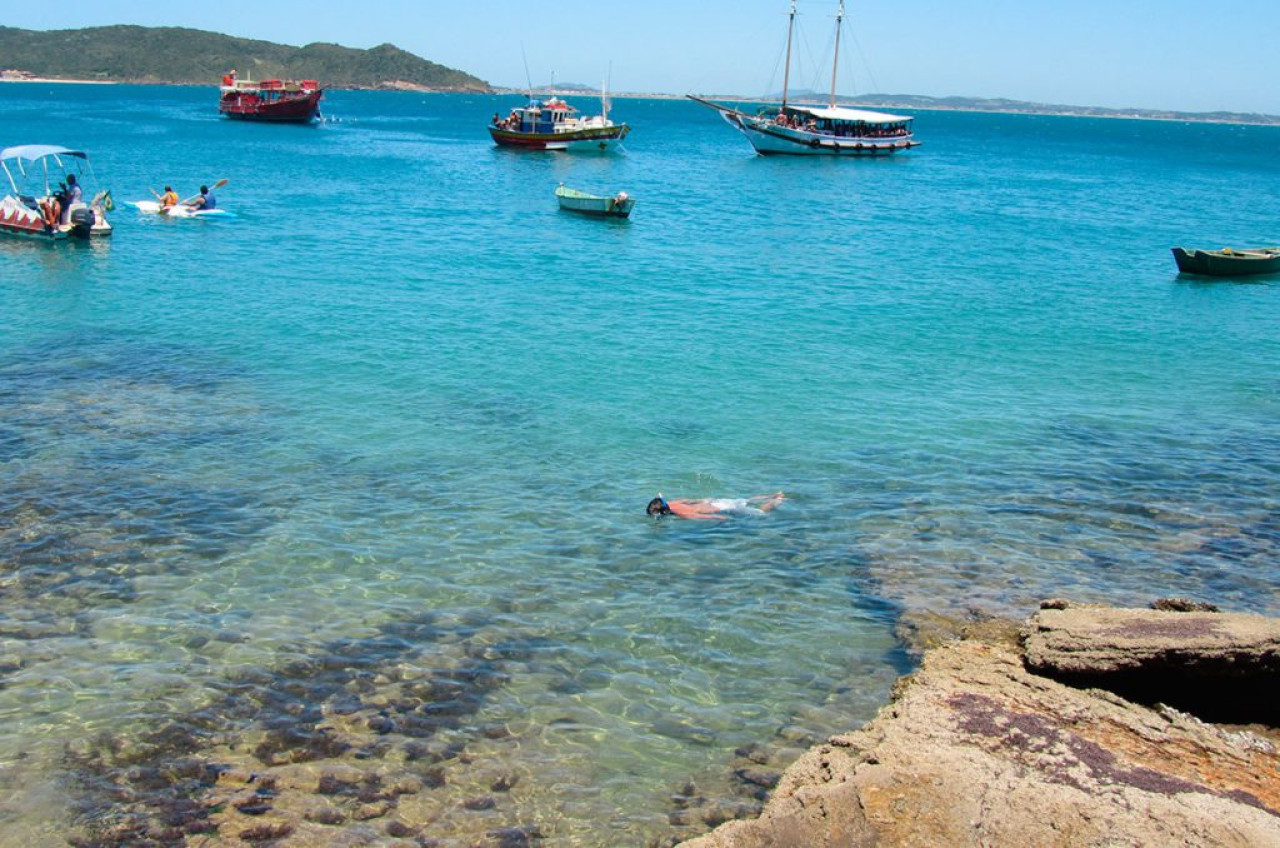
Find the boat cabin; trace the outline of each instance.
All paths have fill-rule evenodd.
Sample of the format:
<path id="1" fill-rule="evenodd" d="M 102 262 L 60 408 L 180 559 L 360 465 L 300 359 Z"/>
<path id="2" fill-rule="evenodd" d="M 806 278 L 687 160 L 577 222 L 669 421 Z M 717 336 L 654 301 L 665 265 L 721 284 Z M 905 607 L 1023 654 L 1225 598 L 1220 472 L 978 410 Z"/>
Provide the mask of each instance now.
<path id="1" fill-rule="evenodd" d="M 503 128 L 526 133 L 553 133 L 570 121 L 577 110 L 561 99 L 551 98 L 545 101 L 532 100 L 525 107 L 513 109 L 511 115 L 499 125 Z"/>

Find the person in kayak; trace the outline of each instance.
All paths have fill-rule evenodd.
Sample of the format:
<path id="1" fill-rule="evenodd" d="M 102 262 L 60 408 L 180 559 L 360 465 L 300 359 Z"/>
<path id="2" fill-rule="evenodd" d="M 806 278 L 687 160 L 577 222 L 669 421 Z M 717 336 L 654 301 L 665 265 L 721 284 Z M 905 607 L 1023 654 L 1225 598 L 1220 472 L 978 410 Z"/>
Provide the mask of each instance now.
<path id="1" fill-rule="evenodd" d="M 167 209 L 180 204 L 180 199 L 176 192 L 168 185 L 166 185 L 163 193 L 159 199 L 160 209 Z"/>
<path id="2" fill-rule="evenodd" d="M 200 189 L 200 196 L 196 198 L 187 204 L 190 209 L 197 210 L 210 211 L 216 209 L 216 198 L 207 185 L 202 185 Z"/>
<path id="3" fill-rule="evenodd" d="M 786 497 L 781 491 L 771 494 L 754 496 L 746 498 L 716 498 L 692 500 L 682 499 L 665 499 L 661 493 L 647 504 L 646 513 L 659 519 L 665 515 L 674 515 L 681 518 L 696 520 L 727 520 L 734 515 L 762 515 L 774 510 Z"/>

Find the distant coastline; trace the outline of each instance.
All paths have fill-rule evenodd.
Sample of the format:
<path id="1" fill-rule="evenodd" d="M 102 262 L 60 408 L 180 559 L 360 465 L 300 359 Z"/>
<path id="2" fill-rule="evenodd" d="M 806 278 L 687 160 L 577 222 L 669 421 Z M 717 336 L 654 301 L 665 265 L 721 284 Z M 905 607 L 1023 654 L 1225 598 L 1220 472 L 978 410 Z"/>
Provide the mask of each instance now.
<path id="1" fill-rule="evenodd" d="M 1013 100 L 956 97 L 936 98 L 919 95 L 866 95 L 855 97 L 837 97 L 838 105 L 857 108 L 937 111 L 1069 117 L 1078 117 L 1263 126 L 1280 126 L 1280 116 L 1259 113 L 1213 112 L 1192 112 L 1131 108 L 1124 109 L 1039 103 Z M 737 94 L 700 95 L 710 100 L 728 103 L 759 103 L 776 102 L 780 95 L 749 97 Z M 683 94 L 633 92 L 619 92 L 608 95 L 615 99 L 685 99 Z M 567 85 L 556 89 L 558 95 L 566 97 L 600 97 L 600 91 L 586 86 Z M 825 102 L 825 96 L 810 92 L 799 92 L 794 98 L 796 102 Z M 526 95 L 526 89 L 495 88 L 492 93 L 503 95 Z"/>
<path id="2" fill-rule="evenodd" d="M 387 43 L 366 50 L 319 42 L 298 47 L 191 28 L 118 25 L 66 30 L 24 30 L 0 25 L 0 82 L 36 82 L 68 84 L 213 85 L 231 68 L 249 68 L 258 79 L 316 79 L 333 90 L 394 90 L 424 93 L 523 94 L 527 88 L 498 86 L 460 70 L 443 66 Z M 918 110 L 1106 118 L 1268 126 L 1280 125 L 1280 115 L 1226 111 L 1197 112 L 1163 109 L 1094 107 L 992 98 L 873 93 L 837 98 L 841 105 L 873 109 Z M 599 97 L 597 86 L 563 81 L 554 88 L 558 94 L 575 97 Z M 708 99 L 737 103 L 777 102 L 778 92 L 756 98 L 737 94 L 705 94 Z M 684 93 L 618 92 L 614 98 L 683 99 Z M 813 90 L 790 90 L 795 102 L 826 102 L 826 95 Z M 533 91 L 549 91 L 552 86 L 540 86 Z"/>
<path id="3" fill-rule="evenodd" d="M 8 77 L 0 75 L 0 83 L 42 83 L 65 84 L 100 85 L 113 85 L 120 84 L 115 81 L 105 80 L 65 79 L 48 78 L 31 76 L 27 77 Z"/>
<path id="4" fill-rule="evenodd" d="M 0 83 L 11 83 L 24 84 L 39 83 L 77 85 L 129 85 L 152 86 L 180 86 L 184 87 L 199 86 L 197 83 L 183 82 L 125 80 L 79 79 L 29 76 L 6 76 L 0 73 Z M 328 86 L 329 88 L 345 90 L 366 90 L 403 91 L 423 93 L 480 93 L 468 89 L 436 88 L 400 80 L 388 80 L 376 86 L 342 85 Z"/>
<path id="5" fill-rule="evenodd" d="M 1050 104 L 1011 100 L 954 97 L 938 98 L 916 95 L 869 95 L 860 97 L 837 97 L 838 105 L 856 108 L 1093 118 L 1259 126 L 1280 126 L 1280 116 L 1256 113 L 1212 112 L 1186 112 L 1170 110 L 1128 109 Z M 339 90 L 402 91 L 420 93 L 464 93 L 500 96 L 527 96 L 527 89 L 504 88 L 477 89 L 427 85 L 399 79 L 386 79 L 371 85 L 343 84 L 327 86 Z M 38 83 L 94 85 L 163 85 L 190 86 L 197 82 L 124 79 L 83 79 L 41 76 L 17 69 L 0 70 L 0 83 Z M 681 100 L 687 95 L 658 92 L 616 92 L 608 94 L 611 99 Z M 778 100 L 778 96 L 748 97 L 738 94 L 711 94 L 704 97 L 721 102 L 758 104 Z M 598 98 L 602 92 L 585 86 L 566 85 L 556 88 L 556 94 L 563 97 Z M 825 99 L 810 92 L 803 92 L 796 95 L 795 102 L 810 102 Z"/>

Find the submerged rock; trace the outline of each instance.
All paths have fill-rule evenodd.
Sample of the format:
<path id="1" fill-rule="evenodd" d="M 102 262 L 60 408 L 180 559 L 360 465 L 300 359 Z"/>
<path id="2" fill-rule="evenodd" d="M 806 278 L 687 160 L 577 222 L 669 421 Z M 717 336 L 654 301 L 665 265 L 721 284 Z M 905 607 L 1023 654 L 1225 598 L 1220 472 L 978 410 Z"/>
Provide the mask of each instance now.
<path id="1" fill-rule="evenodd" d="M 708 835 L 684 844 L 692 848 L 741 848 L 770 845 L 839 846 L 949 845 L 1025 846 L 1138 845 L 1254 846 L 1280 844 L 1280 755 L 1273 744 L 1246 731 L 1229 732 L 1170 708 L 1153 709 L 1106 692 L 1076 688 L 1031 670 L 1029 658 L 1017 644 L 973 634 L 927 651 L 921 669 L 895 687 L 895 700 L 864 728 L 814 747 L 788 769 L 758 820 L 729 822 Z M 1222 643 L 1197 643 L 1208 634 L 1255 633 L 1251 670 L 1255 678 L 1278 656 L 1266 633 L 1271 625 L 1252 616 L 1217 616 L 1210 621 L 1193 621 L 1204 614 L 1082 608 L 1068 604 L 1039 614 L 1027 626 L 1028 654 L 1032 640 L 1058 644 L 1065 632 L 1105 634 L 1148 615 L 1172 615 L 1180 621 L 1155 628 L 1187 651 L 1186 662 L 1205 664 Z M 1037 648 L 1036 668 L 1054 671 L 1049 652 Z"/>
<path id="2" fill-rule="evenodd" d="M 1185 598 L 1172 597 L 1160 599 L 1152 603 L 1151 608 L 1157 610 L 1175 612 L 1220 612 L 1219 608 L 1213 604 Z"/>

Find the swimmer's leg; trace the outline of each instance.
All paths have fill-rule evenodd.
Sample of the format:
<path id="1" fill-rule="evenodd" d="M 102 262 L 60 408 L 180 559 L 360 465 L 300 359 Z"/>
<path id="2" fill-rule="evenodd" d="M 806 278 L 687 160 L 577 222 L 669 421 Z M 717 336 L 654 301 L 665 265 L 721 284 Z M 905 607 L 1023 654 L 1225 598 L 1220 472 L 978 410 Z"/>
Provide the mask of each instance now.
<path id="1" fill-rule="evenodd" d="M 767 512 L 772 510 L 778 506 L 782 501 L 786 499 L 783 493 L 780 491 L 771 495 L 764 495 L 756 496 L 750 499 L 752 501 L 760 501 L 759 508 L 762 512 Z"/>

